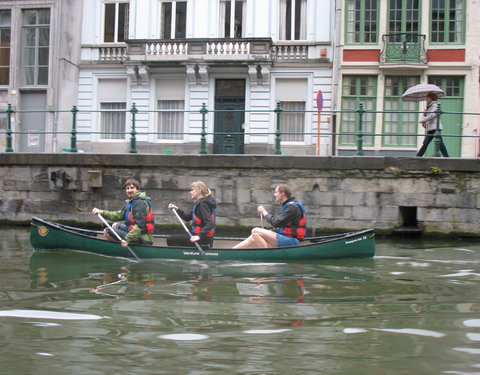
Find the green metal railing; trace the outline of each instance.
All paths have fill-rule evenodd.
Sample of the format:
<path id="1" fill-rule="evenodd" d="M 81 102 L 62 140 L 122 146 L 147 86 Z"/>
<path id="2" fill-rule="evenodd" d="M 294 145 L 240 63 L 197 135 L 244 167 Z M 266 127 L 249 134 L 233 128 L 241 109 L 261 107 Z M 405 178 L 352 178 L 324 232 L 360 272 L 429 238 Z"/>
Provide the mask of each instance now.
<path id="1" fill-rule="evenodd" d="M 299 134 L 317 136 L 318 132 L 313 133 L 307 132 L 281 132 L 282 114 L 287 112 L 312 113 L 319 113 L 315 111 L 284 110 L 279 102 L 273 110 L 208 110 L 204 102 L 199 111 L 183 110 L 166 110 L 144 111 L 145 112 L 171 112 L 201 113 L 201 132 L 177 133 L 176 134 L 200 135 L 200 154 L 207 154 L 207 138 L 208 134 L 217 135 L 245 135 L 245 133 L 231 133 L 207 132 L 207 116 L 209 112 L 273 112 L 276 117 L 276 125 L 274 133 L 269 132 L 257 133 L 250 133 L 256 135 L 269 135 L 274 134 L 275 138 L 274 147 L 274 155 L 283 155 L 281 149 L 282 135 L 295 135 Z M 352 110 L 333 110 L 321 112 L 334 115 L 344 113 L 357 113 L 356 132 L 347 132 L 343 131 L 337 132 L 321 132 L 321 136 L 356 136 L 356 155 L 363 156 L 364 137 L 404 136 L 406 134 L 388 133 L 379 134 L 370 132 L 366 133 L 363 128 L 365 113 L 423 113 L 423 111 L 418 112 L 410 111 L 369 111 L 364 109 L 364 103 L 359 103 L 358 109 Z M 67 132 L 55 131 L 57 132 L 34 131 L 41 134 L 70 134 L 70 147 L 68 151 L 74 153 L 78 152 L 77 143 L 77 135 L 82 132 L 77 131 L 77 120 L 79 112 L 123 112 L 118 110 L 81 111 L 74 105 L 70 111 L 53 111 L 57 112 L 71 112 L 72 118 L 72 124 L 71 131 Z M 5 131 L 0 130 L 0 134 L 6 134 L 6 152 L 13 152 L 13 135 L 29 133 L 24 131 L 12 131 L 12 116 L 16 113 L 41 112 L 53 112 L 49 111 L 34 110 L 30 111 L 20 110 L 14 111 L 9 103 L 7 109 L 0 112 L 7 115 L 7 127 Z M 457 114 L 480 115 L 480 113 L 443 112 L 439 103 L 437 109 L 437 127 L 434 136 L 434 157 L 440 157 L 441 137 L 455 137 L 480 139 L 480 135 L 473 136 L 465 135 L 440 134 L 440 117 L 445 114 Z M 131 108 L 123 111 L 131 114 L 130 146 L 129 153 L 137 153 L 136 135 L 136 116 L 139 111 L 134 102 Z M 126 133 L 114 132 L 93 132 L 89 131 L 88 134 L 106 134 L 113 135 Z M 425 134 L 409 134 L 409 136 L 424 137 Z M 158 132 L 152 134 L 163 134 Z M 151 132 L 141 134 L 151 134 Z"/>

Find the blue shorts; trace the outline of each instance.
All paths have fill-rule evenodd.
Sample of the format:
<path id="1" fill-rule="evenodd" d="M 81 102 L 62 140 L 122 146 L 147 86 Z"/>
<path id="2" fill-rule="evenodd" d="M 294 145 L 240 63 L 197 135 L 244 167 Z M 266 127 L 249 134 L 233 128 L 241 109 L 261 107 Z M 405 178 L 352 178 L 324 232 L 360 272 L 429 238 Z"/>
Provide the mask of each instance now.
<path id="1" fill-rule="evenodd" d="M 282 235 L 282 234 L 277 233 L 276 235 L 277 247 L 283 247 L 296 246 L 300 244 L 299 240 L 295 238 Z"/>

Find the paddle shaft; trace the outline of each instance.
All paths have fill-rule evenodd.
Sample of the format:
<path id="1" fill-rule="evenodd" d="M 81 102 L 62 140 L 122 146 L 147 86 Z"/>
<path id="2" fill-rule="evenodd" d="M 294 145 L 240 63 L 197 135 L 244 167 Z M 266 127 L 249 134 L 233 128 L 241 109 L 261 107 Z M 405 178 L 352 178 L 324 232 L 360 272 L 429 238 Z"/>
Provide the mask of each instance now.
<path id="1" fill-rule="evenodd" d="M 189 231 L 184 222 L 180 217 L 176 210 L 177 209 L 172 209 L 172 210 L 183 227 L 190 237 L 192 237 L 192 235 L 190 231 Z M 206 254 L 198 243 L 199 242 L 194 242 L 195 245 L 199 251 L 202 255 L 206 255 Z"/>
<path id="2" fill-rule="evenodd" d="M 120 236 L 108 223 L 103 217 L 102 215 L 98 213 L 98 216 L 107 227 L 117 238 L 121 243 L 123 239 Z M 134 251 L 128 246 L 126 246 L 126 247 L 134 258 L 139 261 L 140 259 Z"/>

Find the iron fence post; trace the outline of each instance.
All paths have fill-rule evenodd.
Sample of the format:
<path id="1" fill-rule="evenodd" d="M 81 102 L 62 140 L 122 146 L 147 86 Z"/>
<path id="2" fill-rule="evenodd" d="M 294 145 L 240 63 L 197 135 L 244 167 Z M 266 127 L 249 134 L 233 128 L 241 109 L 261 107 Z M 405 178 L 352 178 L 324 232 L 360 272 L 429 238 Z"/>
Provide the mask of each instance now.
<path id="1" fill-rule="evenodd" d="M 358 132 L 357 141 L 357 151 L 356 155 L 362 156 L 364 155 L 363 148 L 363 114 L 365 113 L 364 106 L 363 102 L 360 102 L 358 111 L 357 111 L 359 115 Z"/>
<path id="2" fill-rule="evenodd" d="M 441 109 L 441 105 L 442 104 L 438 103 L 436 113 L 436 127 L 434 135 L 435 139 L 434 140 L 434 151 L 432 155 L 434 157 L 440 157 L 440 150 L 439 152 L 441 142 L 440 129 L 440 116 L 442 112 Z"/>
<path id="3" fill-rule="evenodd" d="M 71 144 L 69 152 L 77 152 L 77 146 L 76 144 L 77 140 L 76 133 L 77 135 L 76 124 L 76 117 L 78 110 L 76 106 L 73 106 L 71 111 L 72 113 L 72 121 L 71 140 Z"/>
<path id="4" fill-rule="evenodd" d="M 202 118 L 202 126 L 201 137 L 200 150 L 200 154 L 207 154 L 206 143 L 206 116 L 208 112 L 205 103 L 202 103 L 202 107 L 201 107 L 200 111 Z"/>
<path id="5" fill-rule="evenodd" d="M 131 134 L 130 147 L 129 153 L 137 153 L 136 146 L 136 136 L 135 123 L 136 119 L 135 118 L 138 111 L 138 110 L 135 105 L 135 103 L 132 103 L 132 106 L 130 110 L 132 118 Z"/>
<path id="6" fill-rule="evenodd" d="M 14 112 L 11 107 L 11 103 L 10 105 L 9 103 L 6 111 L 7 115 L 7 126 L 6 145 L 6 152 L 13 152 L 12 143 L 12 138 L 11 119 L 12 113 Z"/>
<path id="7" fill-rule="evenodd" d="M 276 126 L 275 139 L 275 149 L 274 154 L 278 155 L 282 155 L 280 147 L 281 143 L 280 122 L 281 114 L 283 110 L 280 106 L 280 102 L 277 102 L 277 106 L 274 110 L 274 114 L 275 112 L 277 116 Z"/>

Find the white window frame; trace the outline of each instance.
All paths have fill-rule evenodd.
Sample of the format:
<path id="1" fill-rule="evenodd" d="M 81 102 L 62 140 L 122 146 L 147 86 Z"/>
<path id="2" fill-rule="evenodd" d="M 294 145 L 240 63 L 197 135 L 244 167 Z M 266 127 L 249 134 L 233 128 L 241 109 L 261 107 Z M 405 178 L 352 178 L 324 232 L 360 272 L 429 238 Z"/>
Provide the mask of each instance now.
<path id="1" fill-rule="evenodd" d="M 177 3 L 180 2 L 185 3 L 186 7 L 186 13 L 185 17 L 187 18 L 188 14 L 188 1 L 184 0 L 159 0 L 159 6 L 158 10 L 159 14 L 159 28 L 160 26 L 159 34 L 161 39 L 169 39 L 173 40 L 176 39 L 176 10 Z M 167 38 L 164 34 L 163 36 L 162 9 L 163 3 L 171 3 L 172 7 L 170 17 L 171 21 L 170 34 Z M 185 37 L 187 31 L 185 29 Z M 187 24 L 186 27 L 187 29 Z"/>
<path id="2" fill-rule="evenodd" d="M 244 38 L 246 34 L 246 15 L 247 7 L 246 0 L 219 0 L 219 36 L 225 38 L 235 38 L 235 27 L 233 26 L 235 22 L 236 4 L 237 1 L 241 1 L 243 3 L 242 8 L 242 34 L 239 38 Z M 230 11 L 230 18 L 229 20 L 230 24 L 230 28 L 229 35 L 225 35 L 225 24 L 226 20 L 225 17 L 226 3 L 231 2 Z"/>
<path id="3" fill-rule="evenodd" d="M 280 0 L 279 3 L 279 40 L 286 41 L 303 41 L 307 40 L 307 0 Z M 296 3 L 301 1 L 300 28 L 300 34 L 299 39 L 295 39 L 295 32 L 296 28 L 295 13 Z M 286 6 L 287 1 L 291 1 L 292 6 L 292 10 L 289 21 L 286 18 Z M 287 24 L 290 24 L 290 38 L 287 40 L 286 31 Z"/>
<path id="4" fill-rule="evenodd" d="M 117 43 L 123 44 L 124 42 L 118 40 L 119 18 L 119 8 L 120 4 L 127 4 L 125 17 L 128 19 L 129 15 L 129 0 L 104 0 L 102 18 L 102 43 L 112 43 L 119 44 Z M 105 27 L 106 27 L 105 23 L 106 5 L 110 5 L 115 3 L 115 10 L 114 33 L 114 41 L 105 42 Z M 125 27 L 125 33 L 128 33 L 128 22 L 126 22 Z M 125 23 L 125 20 L 122 21 Z"/>
<path id="5" fill-rule="evenodd" d="M 173 135 L 173 138 L 161 138 L 166 136 L 161 134 L 156 134 L 156 141 L 160 143 L 184 143 L 185 134 L 183 134 L 185 131 L 185 112 L 172 113 L 164 112 L 158 112 L 157 119 L 157 132 L 160 132 L 160 125 L 162 116 L 167 117 L 166 115 L 173 116 L 179 116 L 179 120 L 175 119 L 176 124 L 178 125 L 178 129 L 175 129 L 175 132 L 183 133 Z M 176 109 L 172 109 L 172 111 L 185 111 L 185 100 L 173 99 L 170 100 L 166 99 L 156 99 L 156 106 L 157 110 L 160 110 L 159 106 L 160 102 L 175 102 L 182 103 L 184 107 Z"/>
<path id="6" fill-rule="evenodd" d="M 99 140 L 102 142 L 125 142 L 127 139 L 128 128 L 127 119 L 127 102 L 113 101 L 108 101 L 106 100 L 99 102 L 100 111 L 99 122 L 99 131 L 103 131 L 104 121 L 104 117 L 110 114 L 102 108 L 102 104 L 124 104 L 125 108 L 118 111 L 120 115 L 123 114 L 124 118 L 124 138 L 102 138 L 108 134 L 99 134 Z M 116 115 L 116 112 L 112 112 L 113 115 Z M 113 134 L 112 136 L 117 136 L 117 134 Z"/>
<path id="7" fill-rule="evenodd" d="M 282 80 L 295 79 L 306 80 L 306 86 L 305 111 L 304 126 L 304 137 L 302 141 L 285 141 L 282 136 L 281 143 L 284 145 L 310 145 L 314 140 L 312 135 L 313 127 L 313 123 L 312 110 L 317 110 L 314 106 L 316 103 L 313 97 L 313 77 L 309 74 L 297 74 L 299 75 L 291 74 L 278 74 L 273 77 L 272 88 L 272 93 L 276 93 L 272 97 L 270 104 L 271 108 L 276 108 L 278 102 L 292 102 L 294 101 L 299 102 L 304 100 L 283 100 L 278 98 L 277 91 L 277 81 Z M 275 143 L 275 133 L 277 125 L 277 114 L 273 112 L 270 115 L 270 122 L 271 126 L 270 131 L 272 133 L 269 138 L 269 143 Z M 309 100 L 311 96 L 312 100 Z"/>
<path id="8" fill-rule="evenodd" d="M 22 43 L 21 80 L 21 86 L 26 87 L 47 87 L 49 83 L 51 74 L 50 73 L 51 37 L 52 39 L 52 10 L 49 8 L 25 8 L 22 13 Z M 34 64 L 28 67 L 33 69 L 33 84 L 26 84 L 26 61 L 25 53 L 26 49 L 25 43 L 26 33 L 28 29 L 34 29 L 35 33 L 35 45 L 33 46 L 34 52 Z M 34 25 L 24 25 L 24 12 L 29 11 L 36 11 L 37 13 L 48 9 L 49 13 L 49 25 L 38 23 Z M 40 46 L 40 36 L 39 34 L 41 29 L 45 29 L 48 27 L 49 33 L 49 37 L 48 46 Z M 48 61 L 47 65 L 40 65 L 39 61 L 41 49 L 48 49 Z M 39 84 L 39 72 L 40 68 L 47 68 L 47 83 Z"/>
<path id="9" fill-rule="evenodd" d="M 131 131 L 131 123 L 132 117 L 129 111 L 131 107 L 131 100 L 130 93 L 128 89 L 129 85 L 129 81 L 125 79 L 125 76 L 113 74 L 112 75 L 106 74 L 94 74 L 93 97 L 93 101 L 98 104 L 96 106 L 98 112 L 93 113 L 92 120 L 96 123 L 93 124 L 91 129 L 95 131 L 92 138 L 94 142 L 105 143 L 124 143 L 129 141 L 129 137 L 128 135 Z M 101 103 L 126 103 L 125 122 L 125 139 L 102 139 L 102 135 L 98 133 L 102 130 L 102 120 Z M 99 93 L 100 89 L 100 82 L 109 80 L 126 80 L 126 89 L 125 96 L 120 99 L 113 97 L 111 98 L 101 97 Z"/>

